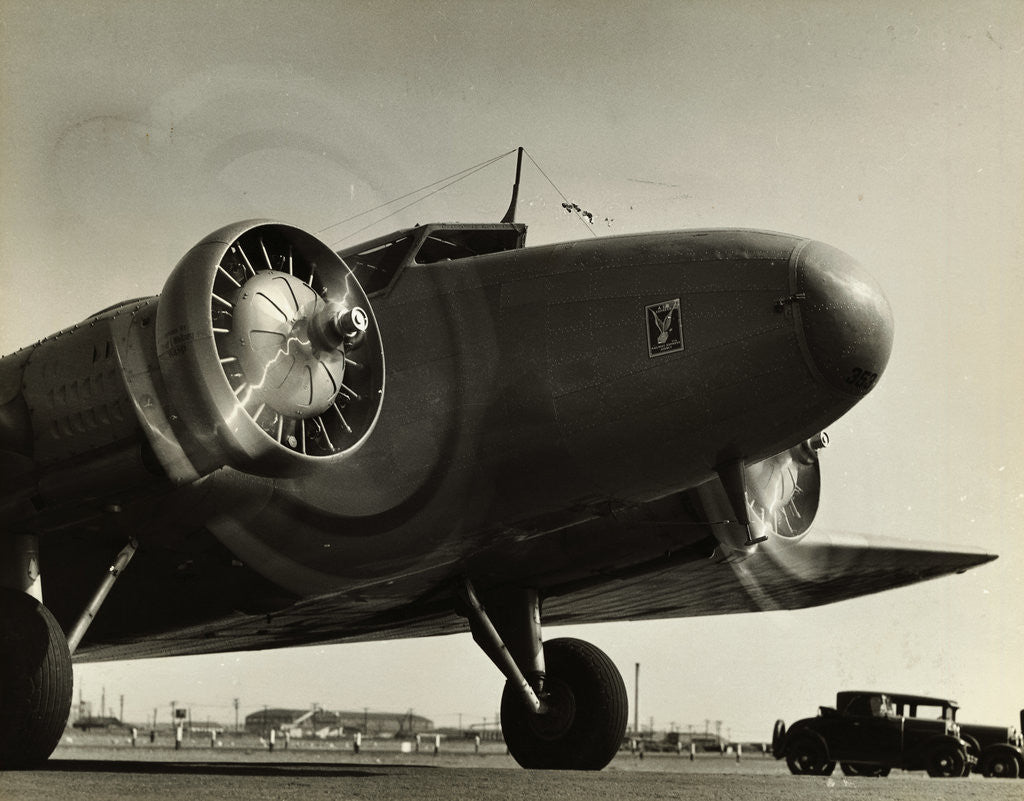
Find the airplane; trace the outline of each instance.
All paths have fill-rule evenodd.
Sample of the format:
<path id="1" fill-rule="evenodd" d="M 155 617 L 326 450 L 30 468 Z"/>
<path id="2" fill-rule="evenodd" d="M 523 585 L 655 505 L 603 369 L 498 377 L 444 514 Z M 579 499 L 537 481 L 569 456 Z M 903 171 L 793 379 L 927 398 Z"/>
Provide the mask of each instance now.
<path id="1" fill-rule="evenodd" d="M 876 386 L 891 354 L 894 318 L 881 288 L 849 254 L 805 237 L 748 229 L 680 230 L 526 246 L 526 225 L 514 221 L 515 197 L 501 223 L 427 223 L 336 251 L 305 230 L 265 219 L 234 223 L 211 233 L 183 256 L 156 297 L 126 301 L 0 359 L 0 767 L 21 768 L 45 761 L 60 740 L 71 706 L 72 663 L 440 635 L 468 631 L 506 679 L 501 701 L 502 728 L 510 754 L 526 768 L 600 770 L 618 751 L 628 723 L 628 700 L 622 678 L 607 654 L 583 639 L 543 637 L 543 626 L 793 609 L 829 603 L 966 570 L 997 557 L 971 548 L 948 549 L 811 529 L 819 503 L 823 432 Z"/>

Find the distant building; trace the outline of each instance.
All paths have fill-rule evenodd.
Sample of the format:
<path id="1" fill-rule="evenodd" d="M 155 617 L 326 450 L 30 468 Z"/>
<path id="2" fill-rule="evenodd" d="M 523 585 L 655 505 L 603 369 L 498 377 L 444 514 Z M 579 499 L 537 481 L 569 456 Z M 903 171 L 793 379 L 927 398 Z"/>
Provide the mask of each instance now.
<path id="1" fill-rule="evenodd" d="M 102 717 L 96 716 L 78 717 L 72 724 L 73 728 L 77 728 L 86 731 L 93 729 L 105 729 L 120 728 L 122 725 L 118 718 L 107 716 Z"/>
<path id="2" fill-rule="evenodd" d="M 319 709 L 300 710 L 277 708 L 267 708 L 245 716 L 245 731 L 265 737 L 271 729 L 281 733 L 287 731 L 290 736 L 299 738 L 322 737 L 335 737 L 358 731 L 367 736 L 386 737 L 410 736 L 434 730 L 433 721 L 424 717 L 408 713 L 388 712 L 348 711 L 335 712 Z"/>
<path id="3" fill-rule="evenodd" d="M 679 745 L 688 749 L 692 743 L 697 751 L 712 752 L 723 752 L 726 744 L 722 738 L 713 734 L 685 734 L 681 732 L 673 731 L 665 734 L 664 738 L 666 743 L 673 746 Z"/>

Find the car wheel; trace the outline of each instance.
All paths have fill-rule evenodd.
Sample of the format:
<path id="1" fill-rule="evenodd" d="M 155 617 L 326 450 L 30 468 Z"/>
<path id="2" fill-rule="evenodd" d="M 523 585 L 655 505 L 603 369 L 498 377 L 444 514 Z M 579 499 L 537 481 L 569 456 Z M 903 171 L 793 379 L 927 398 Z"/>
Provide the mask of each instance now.
<path id="1" fill-rule="evenodd" d="M 961 749 L 949 744 L 944 744 L 936 747 L 927 756 L 927 772 L 929 776 L 940 778 L 951 778 L 963 776 L 967 764 L 965 756 Z"/>
<path id="2" fill-rule="evenodd" d="M 1021 772 L 1020 765 L 1015 757 L 1011 754 L 996 754 L 987 758 L 981 771 L 984 776 L 994 778 L 1018 778 Z"/>
<path id="3" fill-rule="evenodd" d="M 822 742 L 812 737 L 804 735 L 796 738 L 787 748 L 786 762 L 790 772 L 796 775 L 830 775 L 836 764 L 828 761 L 825 747 Z"/>

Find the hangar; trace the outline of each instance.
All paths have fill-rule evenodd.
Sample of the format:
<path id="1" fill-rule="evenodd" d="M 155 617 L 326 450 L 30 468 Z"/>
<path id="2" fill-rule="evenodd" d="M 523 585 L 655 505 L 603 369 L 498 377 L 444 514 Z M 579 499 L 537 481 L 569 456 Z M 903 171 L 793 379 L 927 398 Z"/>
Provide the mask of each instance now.
<path id="1" fill-rule="evenodd" d="M 434 731 L 433 720 L 407 712 L 372 712 L 367 710 L 351 711 L 330 711 L 319 708 L 300 710 L 268 707 L 245 716 L 245 728 L 247 732 L 263 736 L 274 730 L 282 733 L 287 732 L 293 737 L 336 737 L 357 732 L 372 737 L 399 737 Z"/>

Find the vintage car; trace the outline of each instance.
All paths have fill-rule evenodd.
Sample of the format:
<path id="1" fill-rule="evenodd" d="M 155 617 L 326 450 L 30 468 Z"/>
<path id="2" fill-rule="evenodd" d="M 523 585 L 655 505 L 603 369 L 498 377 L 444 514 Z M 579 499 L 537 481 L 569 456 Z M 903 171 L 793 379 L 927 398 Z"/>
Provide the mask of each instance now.
<path id="1" fill-rule="evenodd" d="M 1006 778 L 1024 777 L 1024 709 L 1020 714 L 1022 728 L 965 723 L 956 720 L 959 705 L 953 700 L 891 693 L 889 697 L 895 706 L 897 714 L 937 725 L 948 719 L 957 722 L 960 730 L 960 737 L 968 744 L 968 751 L 977 761 L 974 771 L 987 777 Z"/>
<path id="2" fill-rule="evenodd" d="M 961 736 L 951 708 L 944 712 L 942 720 L 928 720 L 900 714 L 891 694 L 874 691 L 846 691 L 837 693 L 835 707 L 820 707 L 818 717 L 798 720 L 787 729 L 783 721 L 776 721 L 772 742 L 773 754 L 777 759 L 785 758 L 790 771 L 795 774 L 830 775 L 838 761 L 847 775 L 870 776 L 886 776 L 894 768 L 905 770 L 924 770 L 933 777 L 957 777 L 966 775 L 977 759 L 969 753 L 969 745 Z M 924 703 L 937 700 L 918 696 L 902 695 L 905 710 L 910 710 L 910 702 L 915 699 L 923 707 Z"/>

